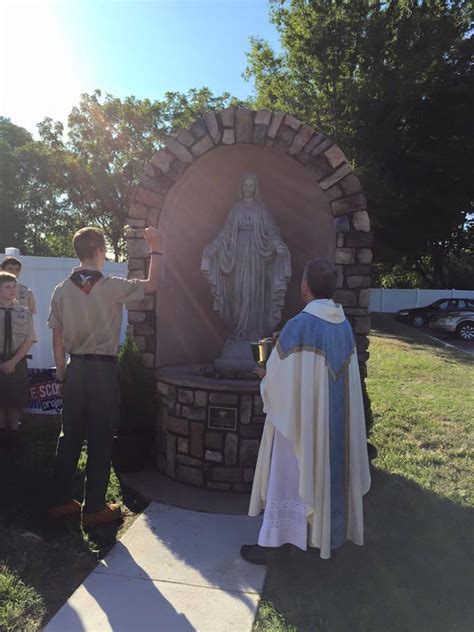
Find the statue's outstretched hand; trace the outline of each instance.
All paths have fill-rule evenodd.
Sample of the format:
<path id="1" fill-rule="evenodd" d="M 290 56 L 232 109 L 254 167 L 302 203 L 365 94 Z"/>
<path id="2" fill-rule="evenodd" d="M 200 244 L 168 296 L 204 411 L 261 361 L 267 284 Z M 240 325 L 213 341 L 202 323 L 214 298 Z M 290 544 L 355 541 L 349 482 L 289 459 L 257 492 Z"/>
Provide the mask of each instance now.
<path id="1" fill-rule="evenodd" d="M 286 245 L 282 243 L 279 243 L 276 249 L 276 253 L 279 255 L 284 256 L 288 254 L 288 249 Z"/>
<path id="2" fill-rule="evenodd" d="M 213 256 L 217 251 L 217 244 L 214 242 L 212 242 L 206 246 L 204 250 L 204 256 L 209 257 Z"/>

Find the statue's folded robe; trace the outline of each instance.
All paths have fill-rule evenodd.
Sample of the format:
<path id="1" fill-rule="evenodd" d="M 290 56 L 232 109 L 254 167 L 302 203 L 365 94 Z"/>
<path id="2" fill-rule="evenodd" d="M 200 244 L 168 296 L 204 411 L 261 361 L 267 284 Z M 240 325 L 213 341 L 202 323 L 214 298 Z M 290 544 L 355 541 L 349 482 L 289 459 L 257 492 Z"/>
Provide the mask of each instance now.
<path id="1" fill-rule="evenodd" d="M 286 324 L 268 361 L 266 378 L 262 382 L 261 389 L 266 420 L 258 457 L 249 510 L 249 515 L 257 516 L 265 506 L 275 428 L 292 444 L 299 468 L 299 493 L 307 507 L 307 519 L 310 526 L 309 545 L 320 549 L 322 558 L 330 558 L 331 548 L 337 548 L 347 539 L 363 545 L 363 496 L 370 488 L 370 476 L 367 452 L 365 419 L 358 363 L 353 332 L 343 313 L 342 307 L 329 300 L 317 300 L 308 304 L 304 310 Z"/>

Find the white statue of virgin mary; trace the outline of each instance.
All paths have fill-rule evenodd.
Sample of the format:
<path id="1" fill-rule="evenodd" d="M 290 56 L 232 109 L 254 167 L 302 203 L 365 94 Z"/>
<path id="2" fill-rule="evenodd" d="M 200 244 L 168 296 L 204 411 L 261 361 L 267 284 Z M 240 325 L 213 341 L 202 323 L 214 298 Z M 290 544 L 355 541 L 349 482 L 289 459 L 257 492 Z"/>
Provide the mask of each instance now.
<path id="1" fill-rule="evenodd" d="M 280 321 L 288 284 L 291 277 L 291 264 L 289 250 L 282 240 L 277 226 L 259 198 L 257 177 L 255 173 L 244 173 L 240 182 L 240 199 L 233 205 L 223 227 L 215 239 L 204 248 L 200 270 L 208 280 L 214 300 L 213 309 L 224 321 L 230 330 L 230 334 L 225 344 L 223 355 L 216 363 L 217 367 L 246 370 L 254 367 L 250 343 L 271 334 Z"/>

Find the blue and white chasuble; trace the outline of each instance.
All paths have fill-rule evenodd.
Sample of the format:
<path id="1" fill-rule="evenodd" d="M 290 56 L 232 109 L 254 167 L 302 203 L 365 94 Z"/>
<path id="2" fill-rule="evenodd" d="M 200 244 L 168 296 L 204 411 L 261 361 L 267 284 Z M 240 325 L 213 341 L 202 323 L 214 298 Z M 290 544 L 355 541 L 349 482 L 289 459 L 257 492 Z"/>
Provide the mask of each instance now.
<path id="1" fill-rule="evenodd" d="M 358 544 L 363 545 L 363 496 L 370 488 L 370 475 L 367 451 L 365 417 L 355 341 L 351 326 L 345 318 L 342 307 L 331 300 L 313 300 L 303 311 L 285 325 L 267 364 L 267 373 L 261 385 L 266 420 L 258 457 L 249 510 L 249 515 L 256 516 L 265 508 L 274 449 L 282 444 L 274 439 L 279 432 L 291 447 L 296 460 L 298 497 L 293 500 L 302 503 L 309 526 L 309 545 L 320 549 L 322 559 L 330 558 L 331 548 L 336 548 L 349 539 Z"/>

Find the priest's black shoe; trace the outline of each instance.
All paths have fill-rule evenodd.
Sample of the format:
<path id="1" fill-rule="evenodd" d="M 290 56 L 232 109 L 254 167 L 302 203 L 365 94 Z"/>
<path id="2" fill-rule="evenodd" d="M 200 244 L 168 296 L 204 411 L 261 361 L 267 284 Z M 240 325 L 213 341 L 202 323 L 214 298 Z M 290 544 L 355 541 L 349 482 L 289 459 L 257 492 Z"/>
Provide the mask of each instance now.
<path id="1" fill-rule="evenodd" d="M 269 563 L 269 552 L 266 547 L 262 547 L 257 544 L 253 545 L 243 545 L 240 550 L 241 557 L 246 561 L 253 564 L 265 565 Z"/>

